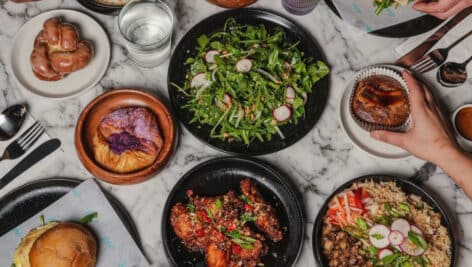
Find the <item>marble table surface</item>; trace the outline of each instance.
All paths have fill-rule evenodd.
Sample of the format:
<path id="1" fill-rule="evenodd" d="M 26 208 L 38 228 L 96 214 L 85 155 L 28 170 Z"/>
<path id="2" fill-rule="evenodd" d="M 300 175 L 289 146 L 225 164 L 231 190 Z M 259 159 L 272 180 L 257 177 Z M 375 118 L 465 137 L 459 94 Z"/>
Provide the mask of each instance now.
<path id="1" fill-rule="evenodd" d="M 15 103 L 28 103 L 32 114 L 45 124 L 49 135 L 61 139 L 63 151 L 45 160 L 33 171 L 27 171 L 0 192 L 0 196 L 29 181 L 52 177 L 75 177 L 84 179 L 92 177 L 78 160 L 73 143 L 74 128 L 79 114 L 86 104 L 96 96 L 112 88 L 142 88 L 150 90 L 168 103 L 166 83 L 168 60 L 157 68 L 147 69 L 138 67 L 127 57 L 125 48 L 116 26 L 116 18 L 95 13 L 87 10 L 73 0 L 47 0 L 25 4 L 17 4 L 4 0 L 0 0 L 0 96 L 0 110 Z M 375 158 L 354 147 L 342 130 L 338 118 L 340 98 L 350 78 L 361 68 L 375 64 L 393 62 L 398 57 L 393 50 L 405 40 L 382 38 L 365 34 L 346 24 L 330 12 L 322 0 L 313 12 L 304 16 L 292 16 L 284 10 L 279 0 L 260 0 L 253 6 L 275 10 L 293 19 L 309 31 L 322 47 L 332 69 L 330 94 L 328 104 L 320 120 L 311 132 L 296 144 L 280 152 L 259 157 L 279 168 L 289 175 L 303 195 L 307 213 L 305 241 L 301 255 L 295 266 L 317 266 L 312 252 L 311 235 L 314 220 L 321 205 L 335 188 L 349 179 L 368 174 L 391 174 L 408 177 L 413 175 L 424 162 L 413 157 L 402 160 L 388 160 Z M 9 58 L 11 40 L 18 29 L 31 18 L 45 11 L 58 8 L 70 8 L 80 10 L 89 14 L 101 23 L 108 33 L 112 44 L 112 57 L 109 69 L 101 81 L 94 88 L 75 98 L 60 101 L 46 99 L 26 94 L 19 89 L 11 72 Z M 169 266 L 162 246 L 160 228 L 162 209 L 169 191 L 182 175 L 194 166 L 206 160 L 227 155 L 216 151 L 197 140 L 186 130 L 182 128 L 180 142 L 175 154 L 165 169 L 155 177 L 143 183 L 129 186 L 116 186 L 104 183 L 103 187 L 117 197 L 124 205 L 132 216 L 139 231 L 145 253 L 154 266 Z M 424 186 L 435 192 L 446 205 L 456 222 L 458 237 L 458 266 L 469 266 L 472 261 L 472 203 L 456 185 L 438 168 L 430 174 Z M 174 10 L 176 17 L 175 40 L 179 40 L 187 30 L 204 18 L 223 9 L 201 0 L 176 0 Z M 450 111 L 463 102 L 472 102 L 471 84 L 466 84 L 466 88 L 451 92 L 446 104 Z M 8 172 L 0 166 L 0 175 Z"/>

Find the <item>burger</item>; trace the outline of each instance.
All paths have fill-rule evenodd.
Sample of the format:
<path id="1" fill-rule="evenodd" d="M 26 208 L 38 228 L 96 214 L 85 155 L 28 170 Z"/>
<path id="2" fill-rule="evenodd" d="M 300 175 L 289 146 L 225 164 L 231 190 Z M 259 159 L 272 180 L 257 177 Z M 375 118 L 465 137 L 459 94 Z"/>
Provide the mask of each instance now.
<path id="1" fill-rule="evenodd" d="M 14 267 L 94 267 L 96 263 L 97 245 L 96 240 L 90 231 L 80 224 L 65 222 L 51 222 L 31 230 L 22 240 L 16 249 L 14 255 Z"/>

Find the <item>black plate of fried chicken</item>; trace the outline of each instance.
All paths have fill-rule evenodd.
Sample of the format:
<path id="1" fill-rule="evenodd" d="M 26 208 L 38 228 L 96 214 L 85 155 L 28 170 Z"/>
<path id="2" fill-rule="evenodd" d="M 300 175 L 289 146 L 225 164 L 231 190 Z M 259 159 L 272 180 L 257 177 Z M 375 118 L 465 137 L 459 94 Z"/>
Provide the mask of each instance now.
<path id="1" fill-rule="evenodd" d="M 162 227 L 162 233 L 165 250 L 171 264 L 175 266 L 197 266 L 220 267 L 291 266 L 296 262 L 303 240 L 304 229 L 303 220 L 303 207 L 301 199 L 291 183 L 278 172 L 266 164 L 242 158 L 224 158 L 207 161 L 192 169 L 180 179 L 171 192 L 164 209 Z"/>

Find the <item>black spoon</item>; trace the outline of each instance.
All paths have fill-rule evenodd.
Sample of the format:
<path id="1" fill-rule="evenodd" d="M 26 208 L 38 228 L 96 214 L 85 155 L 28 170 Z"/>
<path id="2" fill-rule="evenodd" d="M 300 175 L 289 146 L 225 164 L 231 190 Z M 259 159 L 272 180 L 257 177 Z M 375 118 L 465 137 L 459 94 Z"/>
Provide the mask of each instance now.
<path id="1" fill-rule="evenodd" d="M 456 87 L 460 86 L 466 82 L 468 78 L 467 72 L 466 68 L 468 64 L 472 60 L 472 56 L 462 63 L 450 62 L 445 63 L 441 66 L 437 73 L 437 79 L 440 84 L 446 87 Z"/>

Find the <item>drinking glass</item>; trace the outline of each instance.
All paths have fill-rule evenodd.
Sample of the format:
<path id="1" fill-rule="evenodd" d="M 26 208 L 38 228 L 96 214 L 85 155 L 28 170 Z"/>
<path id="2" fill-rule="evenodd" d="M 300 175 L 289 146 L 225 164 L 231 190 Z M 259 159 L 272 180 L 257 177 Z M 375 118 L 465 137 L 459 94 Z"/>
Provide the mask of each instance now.
<path id="1" fill-rule="evenodd" d="M 171 44 L 173 25 L 173 16 L 172 11 L 168 5 L 162 0 L 132 0 L 125 5 L 121 11 L 118 18 L 118 26 L 122 36 L 125 40 L 129 57 L 140 66 L 147 67 L 154 67 L 159 65 L 168 58 L 171 50 Z"/>
<path id="2" fill-rule="evenodd" d="M 303 15 L 308 13 L 312 11 L 315 7 L 319 1 L 320 0 L 282 0 L 282 4 L 285 9 L 289 12 L 296 15 Z"/>

